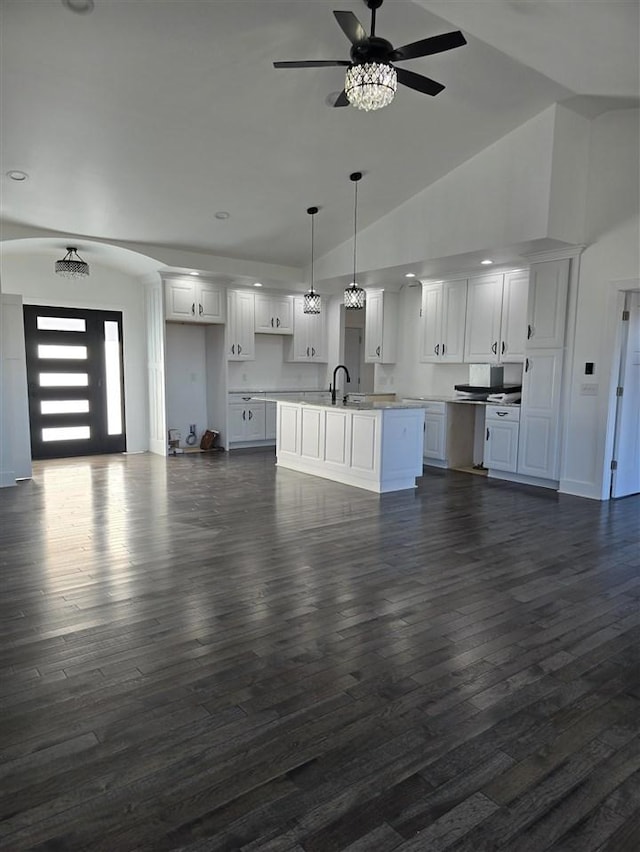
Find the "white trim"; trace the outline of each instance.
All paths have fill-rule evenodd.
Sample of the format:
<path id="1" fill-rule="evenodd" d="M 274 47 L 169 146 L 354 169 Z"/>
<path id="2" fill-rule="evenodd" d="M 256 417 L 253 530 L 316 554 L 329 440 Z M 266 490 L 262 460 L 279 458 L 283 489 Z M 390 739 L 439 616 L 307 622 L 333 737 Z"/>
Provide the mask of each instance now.
<path id="1" fill-rule="evenodd" d="M 488 475 L 488 479 L 503 480 L 515 483 L 535 486 L 557 491 L 559 484 L 557 480 L 549 480 L 538 477 L 534 477 L 521 474 L 489 470 Z"/>
<path id="2" fill-rule="evenodd" d="M 607 298 L 605 344 L 604 351 L 611 353 L 607 373 L 608 381 L 607 408 L 601 484 L 601 499 L 606 500 L 610 499 L 611 479 L 611 472 L 610 465 L 613 455 L 617 401 L 616 392 L 619 374 L 622 326 L 620 321 L 625 299 L 626 292 L 640 290 L 640 278 L 614 280 L 609 282 L 609 290 Z"/>
<path id="3" fill-rule="evenodd" d="M 530 263 L 534 263 L 576 258 L 580 256 L 587 246 L 583 245 L 569 246 L 544 251 L 536 252 L 529 254 L 520 255 Z"/>

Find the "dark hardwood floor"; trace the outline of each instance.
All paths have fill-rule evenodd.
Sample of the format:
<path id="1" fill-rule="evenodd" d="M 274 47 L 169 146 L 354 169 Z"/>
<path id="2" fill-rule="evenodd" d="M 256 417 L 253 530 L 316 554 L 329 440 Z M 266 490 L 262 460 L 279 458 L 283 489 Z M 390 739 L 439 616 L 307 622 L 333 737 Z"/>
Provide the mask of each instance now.
<path id="1" fill-rule="evenodd" d="M 0 492 L 0 849 L 9 850 L 244 852 L 489 852 L 637 852 L 640 845 L 640 499 L 603 504 L 458 473 L 428 472 L 415 491 L 382 496 L 275 468 L 273 451 L 160 458 L 149 455 L 98 457 L 36 463 L 33 480 Z"/>

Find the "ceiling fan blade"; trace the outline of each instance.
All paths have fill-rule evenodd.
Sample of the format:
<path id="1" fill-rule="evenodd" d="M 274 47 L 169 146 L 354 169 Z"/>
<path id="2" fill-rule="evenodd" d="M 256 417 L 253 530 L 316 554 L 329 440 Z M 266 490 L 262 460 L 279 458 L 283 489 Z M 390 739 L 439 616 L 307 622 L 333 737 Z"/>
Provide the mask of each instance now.
<path id="1" fill-rule="evenodd" d="M 394 49 L 388 56 L 389 61 L 398 61 L 428 56 L 462 46 L 467 43 L 463 33 L 458 31 L 448 33 L 431 37 Z"/>
<path id="2" fill-rule="evenodd" d="M 363 41 L 367 38 L 367 34 L 355 14 L 350 11 L 334 11 L 333 13 L 339 25 L 347 37 L 354 45 Z"/>
<path id="3" fill-rule="evenodd" d="M 400 68 L 396 68 L 398 82 L 410 88 L 428 95 L 435 96 L 445 88 L 445 86 L 425 76 Z"/>
<path id="4" fill-rule="evenodd" d="M 349 106 L 350 104 L 345 91 L 343 90 L 338 97 L 335 102 L 333 106 L 336 107 L 340 107 Z"/>
<path id="5" fill-rule="evenodd" d="M 273 64 L 275 68 L 304 68 L 327 67 L 339 66 L 346 67 L 352 64 L 346 60 L 309 60 L 307 61 L 286 61 L 274 62 Z"/>

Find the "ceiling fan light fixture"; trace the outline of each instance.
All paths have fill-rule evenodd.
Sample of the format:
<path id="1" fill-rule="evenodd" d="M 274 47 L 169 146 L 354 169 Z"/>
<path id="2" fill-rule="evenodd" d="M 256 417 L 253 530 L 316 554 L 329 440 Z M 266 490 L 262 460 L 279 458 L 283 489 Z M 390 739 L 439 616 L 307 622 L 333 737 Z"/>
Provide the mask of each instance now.
<path id="1" fill-rule="evenodd" d="M 397 89 L 397 73 L 395 68 L 388 63 L 378 62 L 364 62 L 349 66 L 346 73 L 345 82 L 345 92 L 350 104 L 358 109 L 366 111 L 372 111 L 380 109 L 390 104 L 394 97 Z"/>
<path id="2" fill-rule="evenodd" d="M 78 256 L 76 247 L 71 247 L 67 246 L 67 254 L 60 260 L 56 261 L 55 266 L 55 272 L 60 276 L 73 279 L 89 277 L 90 272 L 89 265 Z"/>

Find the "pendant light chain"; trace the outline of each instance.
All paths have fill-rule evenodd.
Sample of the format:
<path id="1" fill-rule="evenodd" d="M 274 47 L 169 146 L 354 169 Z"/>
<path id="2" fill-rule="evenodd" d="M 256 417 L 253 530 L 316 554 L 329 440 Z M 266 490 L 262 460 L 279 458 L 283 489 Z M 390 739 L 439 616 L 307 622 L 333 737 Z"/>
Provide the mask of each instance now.
<path id="1" fill-rule="evenodd" d="M 358 182 L 356 178 L 355 182 L 354 218 L 354 236 L 353 259 L 353 285 L 356 285 L 357 257 L 357 209 L 358 187 Z"/>
<path id="2" fill-rule="evenodd" d="M 346 310 L 360 310 L 364 308 L 366 295 L 364 289 L 358 286 L 356 279 L 357 269 L 357 218 L 358 196 L 358 182 L 362 177 L 362 172 L 355 172 L 350 175 L 350 179 L 355 183 L 354 204 L 354 226 L 353 259 L 353 279 L 350 285 L 344 290 L 344 305 Z"/>
<path id="3" fill-rule="evenodd" d="M 303 313 L 308 314 L 319 314 L 321 311 L 321 296 L 315 292 L 314 285 L 314 228 L 315 224 L 314 221 L 315 215 L 318 211 L 319 207 L 309 207 L 306 212 L 311 216 L 311 263 L 310 288 L 304 296 L 303 305 Z"/>

